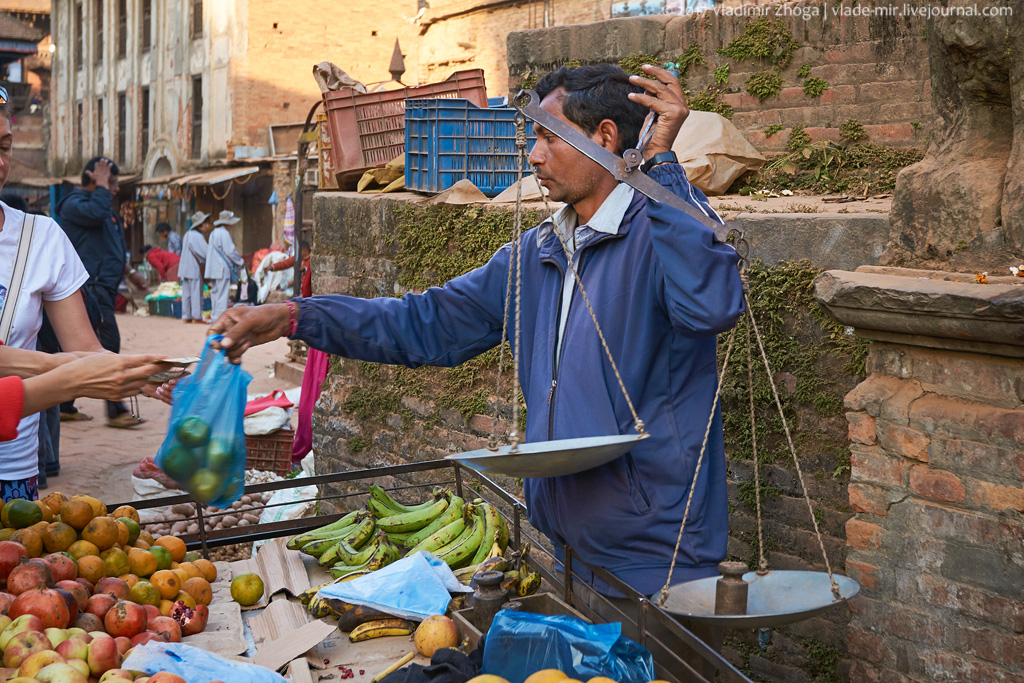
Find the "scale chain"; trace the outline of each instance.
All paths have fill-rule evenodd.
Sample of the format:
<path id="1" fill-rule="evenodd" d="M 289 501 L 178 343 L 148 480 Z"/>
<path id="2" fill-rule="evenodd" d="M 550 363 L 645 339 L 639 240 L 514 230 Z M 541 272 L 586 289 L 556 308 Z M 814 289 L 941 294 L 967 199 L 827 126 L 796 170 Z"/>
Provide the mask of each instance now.
<path id="1" fill-rule="evenodd" d="M 776 385 L 772 376 L 770 365 L 765 351 L 761 336 L 752 312 L 749 298 L 744 293 L 744 300 L 750 324 L 753 329 L 764 365 L 775 403 L 781 418 L 788 445 L 791 453 L 811 519 L 817 540 L 820 547 L 830 582 L 832 594 L 837 600 L 841 599 L 840 589 L 834 577 L 821 535 L 802 473 L 796 451 L 783 410 Z"/>
<path id="2" fill-rule="evenodd" d="M 658 606 L 664 606 L 669 595 L 669 590 L 677 559 L 679 549 L 687 521 L 694 493 L 705 453 L 721 391 L 721 382 L 719 381 L 717 386 L 699 455 L 696 466 L 679 532 L 675 546 L 670 566 L 670 570 L 665 585 L 660 592 L 657 602 Z M 734 326 L 730 333 L 728 344 L 720 377 L 724 376 L 730 359 L 737 330 Z"/>

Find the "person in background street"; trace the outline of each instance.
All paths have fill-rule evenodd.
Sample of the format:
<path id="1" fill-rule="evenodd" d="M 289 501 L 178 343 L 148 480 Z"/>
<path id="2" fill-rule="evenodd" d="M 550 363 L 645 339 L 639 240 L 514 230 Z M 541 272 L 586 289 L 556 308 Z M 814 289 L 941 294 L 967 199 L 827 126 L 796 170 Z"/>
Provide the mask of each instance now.
<path id="1" fill-rule="evenodd" d="M 156 270 L 162 282 L 173 282 L 178 281 L 179 277 L 178 271 L 181 257 L 176 254 L 152 245 L 146 245 L 140 248 L 140 255 L 144 256 L 149 264 Z"/>
<path id="2" fill-rule="evenodd" d="M 587 564 L 603 568 L 645 596 L 655 594 L 670 580 L 675 583 L 716 576 L 727 551 L 728 517 L 722 422 L 718 409 L 708 425 L 717 389 L 716 335 L 731 328 L 745 308 L 736 252 L 708 227 L 681 210 L 645 197 L 550 131 L 535 123 L 536 142 L 528 157 L 539 181 L 565 207 L 520 237 L 516 281 L 522 284 L 508 322 L 522 320 L 519 379 L 527 407 L 525 438 L 527 443 L 629 433 L 635 422 L 616 380 L 619 375 L 649 435 L 628 453 L 600 467 L 565 476 L 525 478 L 523 484 L 530 522 L 550 539 L 558 557 L 566 544 Z M 341 357 L 387 364 L 455 366 L 502 343 L 512 249 L 507 243 L 483 266 L 420 294 L 368 299 L 338 295 L 312 296 L 280 304 L 228 309 L 209 330 L 225 337 L 214 344 L 235 358 L 253 345 L 287 336 Z M 635 146 L 648 113 L 657 114 L 641 171 L 710 219 L 721 223 L 702 193 L 692 186 L 670 148 L 689 112 L 678 77 L 659 67 L 643 65 L 644 76 L 630 76 L 617 66 L 603 64 L 559 69 L 543 77 L 535 87 L 544 111 L 616 156 Z M 573 569 L 600 594 L 614 600 L 623 596 L 577 564 Z M 575 263 L 603 335 L 600 340 L 567 259 Z M 691 509 L 677 556 L 674 552 L 685 508 Z M 698 478 L 694 474 L 705 437 L 707 449 Z M 615 355 L 616 373 L 604 351 L 605 342 Z"/>
<path id="3" fill-rule="evenodd" d="M 203 280 L 208 252 L 207 240 L 212 227 L 208 220 L 210 215 L 197 210 L 189 219 L 191 227 L 183 239 L 181 259 L 179 263 L 178 274 L 181 279 L 182 295 L 182 323 L 204 323 L 202 315 L 203 293 Z"/>
<path id="4" fill-rule="evenodd" d="M 244 264 L 232 240 L 231 235 L 226 226 L 237 224 L 241 220 L 230 211 L 222 211 L 214 222 L 214 228 L 209 237 L 209 251 L 205 269 L 205 278 L 211 281 L 211 299 L 212 309 L 211 320 L 215 320 L 228 308 L 231 282 L 239 278 L 232 276 L 232 270 L 239 268 Z"/>
<path id="5" fill-rule="evenodd" d="M 303 239 L 300 243 L 300 248 L 302 275 L 300 290 L 301 296 L 306 297 L 311 296 L 311 280 L 310 269 L 311 249 L 310 244 Z M 275 271 L 280 271 L 294 268 L 295 257 L 293 255 L 270 266 L 268 270 Z"/>
<path id="6" fill-rule="evenodd" d="M 166 242 L 166 250 L 172 253 L 180 256 L 182 252 L 182 237 L 172 230 L 171 226 L 165 222 L 160 222 L 155 229 L 161 243 Z"/>

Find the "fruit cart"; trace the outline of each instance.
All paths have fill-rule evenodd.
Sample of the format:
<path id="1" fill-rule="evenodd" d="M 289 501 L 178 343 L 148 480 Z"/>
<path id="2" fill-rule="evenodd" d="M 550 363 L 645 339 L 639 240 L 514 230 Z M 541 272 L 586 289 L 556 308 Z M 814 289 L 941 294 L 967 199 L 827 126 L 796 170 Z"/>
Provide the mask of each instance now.
<path id="1" fill-rule="evenodd" d="M 719 681 L 745 682 L 750 680 L 667 612 L 606 571 L 588 565 L 575 556 L 571 547 L 563 547 L 566 573 L 556 569 L 557 562 L 544 541 L 527 525 L 525 505 L 489 478 L 454 461 L 437 460 L 284 480 L 245 486 L 245 494 L 273 492 L 316 485 L 318 493 L 315 502 L 318 510 L 330 507 L 337 510 L 356 509 L 366 501 L 370 484 L 377 482 L 393 482 L 386 490 L 402 498 L 422 498 L 435 486 L 445 487 L 460 496 L 482 499 L 499 510 L 509 526 L 509 548 L 520 549 L 528 542 L 535 549 L 526 562 L 544 579 L 544 589 L 593 622 L 621 621 L 623 634 L 651 650 L 658 678 L 680 683 L 687 681 Z M 218 515 L 230 514 L 231 510 L 212 515 L 200 505 L 195 505 L 198 533 L 177 534 L 189 547 L 208 555 L 211 548 L 293 536 L 314 530 L 341 519 L 345 512 L 322 514 L 312 517 L 213 530 Z M 626 596 L 626 600 L 610 601 L 594 591 L 579 575 L 588 571 Z M 179 495 L 129 503 L 139 510 L 194 502 L 188 495 Z"/>

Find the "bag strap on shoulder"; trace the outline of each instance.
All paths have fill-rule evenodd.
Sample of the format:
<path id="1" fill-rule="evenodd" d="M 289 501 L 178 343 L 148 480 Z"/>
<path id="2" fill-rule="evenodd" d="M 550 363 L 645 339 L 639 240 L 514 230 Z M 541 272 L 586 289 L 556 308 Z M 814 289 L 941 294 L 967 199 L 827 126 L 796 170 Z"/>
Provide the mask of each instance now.
<path id="1" fill-rule="evenodd" d="M 0 316 L 0 338 L 5 344 L 9 342 L 22 286 L 27 268 L 33 237 L 36 217 L 35 215 L 25 214 L 22 220 L 15 260 L 10 283 Z"/>

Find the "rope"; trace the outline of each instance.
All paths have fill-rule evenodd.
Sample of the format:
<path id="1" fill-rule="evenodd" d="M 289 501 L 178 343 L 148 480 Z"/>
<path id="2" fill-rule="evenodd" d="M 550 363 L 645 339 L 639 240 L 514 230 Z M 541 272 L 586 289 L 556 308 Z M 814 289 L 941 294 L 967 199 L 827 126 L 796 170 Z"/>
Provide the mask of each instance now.
<path id="1" fill-rule="evenodd" d="M 509 437 L 510 442 L 515 446 L 522 442 L 522 436 L 519 432 L 519 416 L 520 412 L 519 391 L 519 364 L 521 353 L 521 287 L 522 279 L 521 260 L 522 248 L 521 244 L 522 212 L 522 181 L 524 172 L 527 141 L 525 131 L 525 117 L 519 114 L 516 130 L 516 146 L 518 150 L 517 160 L 519 180 L 517 186 L 516 205 L 514 219 L 514 230 L 516 242 L 518 247 L 510 257 L 510 268 L 512 267 L 511 256 L 516 258 L 515 349 L 513 356 L 513 422 Z"/>
<path id="2" fill-rule="evenodd" d="M 608 358 L 622 393 L 626 401 L 635 425 L 636 431 L 641 434 L 645 433 L 645 425 L 638 415 L 629 395 L 607 343 L 574 264 L 565 242 L 556 225 L 554 231 L 562 248 L 588 311 L 593 322 L 605 353 Z M 541 188 L 541 194 L 549 217 L 553 219 L 553 213 L 548 202 L 547 196 Z M 538 170 L 534 169 L 535 175 Z"/>
<path id="3" fill-rule="evenodd" d="M 761 575 L 767 573 L 767 564 L 764 552 L 763 534 L 759 468 L 754 401 L 754 391 L 752 365 L 752 349 L 749 324 L 745 325 L 747 348 L 747 363 L 752 447 L 754 463 L 754 474 L 755 486 L 759 560 L 757 573 Z"/>
<path id="4" fill-rule="evenodd" d="M 667 600 L 680 545 L 684 532 L 700 471 L 706 450 L 711 428 L 721 392 L 721 382 L 718 382 L 697 463 L 693 480 L 690 487 L 684 514 L 675 546 L 667 580 L 658 597 L 657 604 L 664 605 Z M 733 347 L 737 329 L 733 327 L 730 334 L 727 348 L 720 376 L 724 376 L 728 366 Z"/>
<path id="5" fill-rule="evenodd" d="M 813 513 L 813 507 L 806 486 L 789 429 L 767 357 L 758 327 L 753 316 L 749 299 L 745 293 L 744 298 L 749 321 L 754 331 L 773 395 L 775 403 L 781 418 L 788 445 L 791 453 L 811 519 L 817 540 L 820 547 L 830 582 L 832 592 L 837 601 L 841 598 L 840 589 L 834 577 L 817 522 Z"/>

